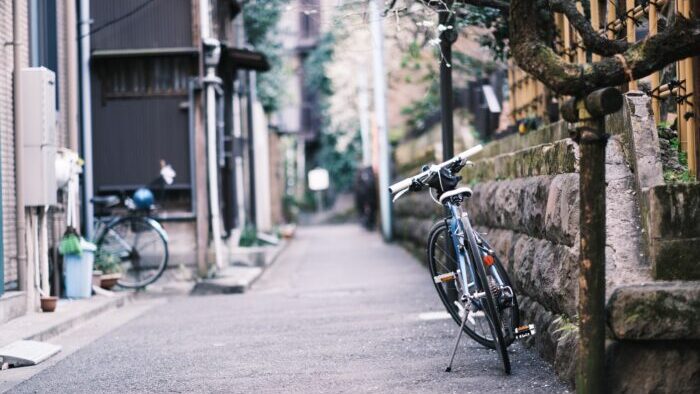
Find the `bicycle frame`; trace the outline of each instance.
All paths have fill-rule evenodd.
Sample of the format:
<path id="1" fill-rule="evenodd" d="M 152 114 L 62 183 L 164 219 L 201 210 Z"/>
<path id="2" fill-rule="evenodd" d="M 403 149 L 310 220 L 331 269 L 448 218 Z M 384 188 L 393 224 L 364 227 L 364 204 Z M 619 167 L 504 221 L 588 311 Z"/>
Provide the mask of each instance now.
<path id="1" fill-rule="evenodd" d="M 476 280 L 469 281 L 469 278 L 476 278 L 475 268 L 474 266 L 477 262 L 473 261 L 467 250 L 469 247 L 468 237 L 471 232 L 473 236 L 473 230 L 467 214 L 462 210 L 460 205 L 448 201 L 444 204 L 448 209 L 451 215 L 446 219 L 453 248 L 456 254 L 459 267 L 459 279 L 464 285 L 465 296 L 471 297 L 480 290 L 481 291 L 487 290 L 476 287 Z M 492 266 L 488 270 L 499 286 L 503 286 L 504 282 L 497 270 Z M 473 253 L 479 253 L 482 251 L 476 251 Z"/>

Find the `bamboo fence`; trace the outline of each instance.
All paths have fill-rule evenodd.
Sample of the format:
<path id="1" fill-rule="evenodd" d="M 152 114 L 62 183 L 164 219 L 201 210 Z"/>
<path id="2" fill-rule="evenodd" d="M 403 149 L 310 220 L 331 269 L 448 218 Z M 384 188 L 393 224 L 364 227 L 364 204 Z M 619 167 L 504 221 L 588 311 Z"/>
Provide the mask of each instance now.
<path id="1" fill-rule="evenodd" d="M 621 88 L 628 90 L 638 90 L 643 83 L 644 89 L 652 98 L 652 108 L 657 124 L 676 124 L 681 151 L 687 153 L 688 166 L 692 176 L 697 176 L 698 156 L 698 143 L 700 143 L 700 127 L 693 113 L 700 113 L 695 110 L 694 103 L 700 94 L 698 58 L 688 58 L 640 80 L 631 81 Z M 686 17 L 698 12 L 700 0 L 590 0 L 590 10 L 584 10 L 582 2 L 576 2 L 579 12 L 587 11 L 592 24 L 599 34 L 611 38 L 625 39 L 629 42 L 633 43 L 658 33 L 660 22 L 665 23 L 666 17 L 675 12 Z M 545 122 L 549 117 L 549 103 L 555 103 L 561 98 L 553 96 L 544 85 L 511 63 L 508 71 L 510 94 L 510 121 L 515 125 L 531 117 Z M 558 38 L 554 48 L 566 62 L 581 63 L 600 60 L 600 56 L 586 51 L 581 39 L 564 14 L 555 13 L 555 21 L 558 31 Z"/>

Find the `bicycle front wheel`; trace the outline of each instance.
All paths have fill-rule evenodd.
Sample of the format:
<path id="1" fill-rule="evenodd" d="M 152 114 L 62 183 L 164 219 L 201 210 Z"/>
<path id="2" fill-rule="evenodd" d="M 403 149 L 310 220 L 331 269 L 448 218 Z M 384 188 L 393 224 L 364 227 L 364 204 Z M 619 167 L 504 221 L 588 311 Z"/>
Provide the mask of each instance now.
<path id="1" fill-rule="evenodd" d="M 148 218 L 135 216 L 122 218 L 108 225 L 97 240 L 98 254 L 103 258 L 111 258 L 119 262 L 121 277 L 117 282 L 121 287 L 130 288 L 142 288 L 156 281 L 162 274 L 167 266 L 168 258 L 168 250 L 167 241 L 161 229 L 157 227 Z"/>

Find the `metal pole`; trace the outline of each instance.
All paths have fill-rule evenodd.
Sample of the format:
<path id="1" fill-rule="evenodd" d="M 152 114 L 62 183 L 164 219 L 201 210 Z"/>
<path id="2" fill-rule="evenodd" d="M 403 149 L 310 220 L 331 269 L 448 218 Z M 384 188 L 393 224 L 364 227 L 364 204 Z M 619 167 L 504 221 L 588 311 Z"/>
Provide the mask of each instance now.
<path id="1" fill-rule="evenodd" d="M 390 166 L 390 147 L 388 141 L 388 125 L 386 103 L 386 82 L 383 47 L 384 40 L 383 23 L 383 17 L 376 0 L 370 0 L 369 4 L 370 10 L 370 22 L 372 35 L 373 53 L 374 104 L 378 130 L 379 148 L 379 197 L 382 222 L 382 232 L 385 240 L 389 242 L 392 238 L 391 196 L 389 192 Z"/>
<path id="2" fill-rule="evenodd" d="M 82 153 L 85 164 L 83 169 L 84 189 L 83 207 L 85 215 L 84 222 L 84 235 L 90 239 L 93 235 L 94 208 L 90 200 L 93 196 L 94 192 L 93 187 L 93 167 L 92 134 L 91 90 L 90 69 L 90 28 L 91 24 L 90 13 L 90 0 L 80 0 L 80 60 L 81 99 L 82 103 L 81 113 L 82 117 Z"/>
<path id="3" fill-rule="evenodd" d="M 253 103 L 256 98 L 255 84 L 256 80 L 254 71 L 249 71 L 247 74 L 247 87 L 246 91 L 247 95 L 247 117 L 248 146 L 249 176 L 250 200 L 249 204 L 250 208 L 250 221 L 254 227 L 257 221 L 256 208 L 255 168 L 255 157 L 254 140 L 255 140 L 253 123 L 254 121 Z"/>
<path id="4" fill-rule="evenodd" d="M 582 138 L 580 142 L 581 157 L 579 181 L 580 205 L 580 227 L 581 235 L 580 248 L 579 285 L 579 356 L 577 375 L 577 389 L 579 393 L 603 393 L 605 324 L 605 204 L 606 195 L 605 180 L 605 152 L 604 125 L 601 119 L 582 121 L 577 127 L 592 139 L 588 142 Z"/>
<path id="5" fill-rule="evenodd" d="M 26 290 L 28 282 L 27 274 L 26 231 L 26 219 L 24 193 L 24 182 L 23 149 L 24 132 L 21 117 L 22 110 L 21 99 L 22 90 L 20 80 L 20 72 L 22 65 L 21 57 L 24 43 L 20 41 L 22 30 L 21 22 L 22 20 L 22 15 L 20 7 L 21 0 L 15 0 L 13 3 L 13 35 L 14 109 L 15 145 L 14 143 L 15 157 L 15 207 L 17 258 L 17 279 L 19 290 Z"/>
<path id="6" fill-rule="evenodd" d="M 622 104 L 622 97 L 619 91 L 613 88 L 607 88 L 593 92 L 584 99 L 572 99 L 562 106 L 562 115 L 568 121 L 576 124 L 574 140 L 579 143 L 581 157 L 579 178 L 580 216 L 579 301 L 578 309 L 579 319 L 579 336 L 576 387 L 578 393 L 605 393 L 605 258 L 606 227 L 605 214 L 606 208 L 605 153 L 607 138 L 605 131 L 604 116 L 618 110 Z"/>
<path id="7" fill-rule="evenodd" d="M 444 9 L 439 9 L 439 23 L 444 26 L 452 26 L 452 28 L 442 32 L 440 36 L 440 49 L 441 53 L 440 72 L 440 95 L 441 111 L 442 133 L 442 154 L 443 160 L 448 160 L 454 156 L 454 131 L 453 116 L 454 108 L 452 78 L 452 46 L 457 39 L 457 35 L 454 26 L 454 18 L 451 9 L 452 1 L 447 1 Z"/>

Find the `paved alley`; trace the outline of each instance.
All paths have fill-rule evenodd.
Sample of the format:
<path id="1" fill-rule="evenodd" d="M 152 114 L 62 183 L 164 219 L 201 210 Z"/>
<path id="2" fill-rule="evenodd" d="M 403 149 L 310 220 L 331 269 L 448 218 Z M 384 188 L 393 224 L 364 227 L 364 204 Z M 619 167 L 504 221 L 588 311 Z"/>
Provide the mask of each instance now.
<path id="1" fill-rule="evenodd" d="M 518 345 L 511 347 L 513 375 L 505 376 L 496 352 L 484 349 L 471 340 L 462 341 L 452 374 L 444 372 L 457 328 L 453 321 L 425 314 L 443 310 L 424 266 L 398 246 L 384 244 L 377 234 L 367 232 L 355 225 L 300 227 L 296 237 L 275 263 L 247 294 L 240 295 L 175 297 L 109 333 L 11 390 L 17 393 L 52 392 L 62 393 L 105 392 L 234 392 L 239 393 L 392 392 L 463 393 L 566 392 L 568 387 L 555 378 L 553 371 L 532 352 Z"/>

